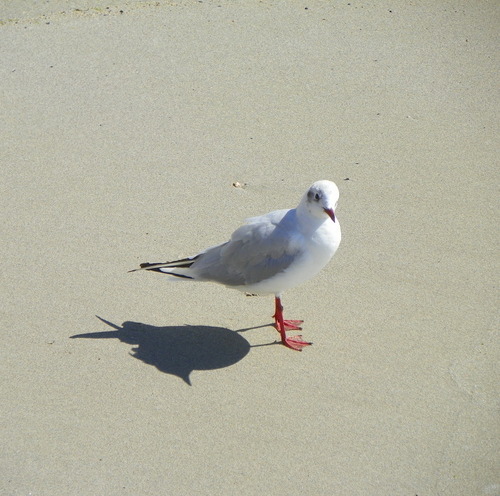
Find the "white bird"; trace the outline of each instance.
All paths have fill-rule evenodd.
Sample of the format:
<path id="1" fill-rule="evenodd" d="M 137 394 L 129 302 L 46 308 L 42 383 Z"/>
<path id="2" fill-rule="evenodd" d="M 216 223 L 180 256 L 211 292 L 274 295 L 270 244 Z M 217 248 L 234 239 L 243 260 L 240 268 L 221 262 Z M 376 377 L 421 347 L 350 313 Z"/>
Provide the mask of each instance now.
<path id="1" fill-rule="evenodd" d="M 335 211 L 339 197 L 339 190 L 335 183 L 325 180 L 314 182 L 303 196 L 297 208 L 293 209 L 274 211 L 264 215 L 247 219 L 244 225 L 235 230 L 229 241 L 207 249 L 195 256 L 164 263 L 142 263 L 139 270 L 147 270 L 160 272 L 188 280 L 215 282 L 248 293 L 275 294 L 275 326 L 281 336 L 282 344 L 292 349 L 300 351 L 311 343 L 302 340 L 302 336 L 286 336 L 286 330 L 301 330 L 301 320 L 284 320 L 281 299 L 283 291 L 306 281 L 313 277 L 327 264 L 338 248 L 341 240 L 341 230 Z"/>

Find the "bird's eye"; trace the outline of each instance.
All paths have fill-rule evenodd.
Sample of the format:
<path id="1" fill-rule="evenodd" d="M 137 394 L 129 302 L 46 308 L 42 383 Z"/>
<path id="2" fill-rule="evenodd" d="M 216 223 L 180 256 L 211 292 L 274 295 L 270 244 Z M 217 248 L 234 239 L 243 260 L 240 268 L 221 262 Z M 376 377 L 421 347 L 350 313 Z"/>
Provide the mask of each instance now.
<path id="1" fill-rule="evenodd" d="M 314 197 L 315 201 L 319 201 L 320 200 L 320 196 L 319 193 L 316 193 Z"/>

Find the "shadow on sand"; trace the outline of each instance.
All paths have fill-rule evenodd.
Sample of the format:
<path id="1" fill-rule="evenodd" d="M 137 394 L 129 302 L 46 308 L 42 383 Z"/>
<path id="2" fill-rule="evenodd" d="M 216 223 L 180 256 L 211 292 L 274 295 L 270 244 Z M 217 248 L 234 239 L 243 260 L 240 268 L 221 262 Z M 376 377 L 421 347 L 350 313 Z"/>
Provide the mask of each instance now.
<path id="1" fill-rule="evenodd" d="M 136 345 L 132 350 L 131 355 L 145 363 L 155 366 L 160 371 L 180 377 L 191 386 L 190 373 L 194 370 L 210 370 L 227 367 L 236 363 L 246 356 L 251 347 L 249 343 L 240 333 L 250 329 L 242 329 L 238 331 L 233 331 L 226 328 L 205 326 L 176 326 L 158 327 L 130 321 L 124 322 L 121 327 L 97 316 L 100 320 L 115 330 L 109 331 L 88 333 L 71 336 L 71 338 L 79 338 L 102 339 L 114 338 L 131 345 Z"/>

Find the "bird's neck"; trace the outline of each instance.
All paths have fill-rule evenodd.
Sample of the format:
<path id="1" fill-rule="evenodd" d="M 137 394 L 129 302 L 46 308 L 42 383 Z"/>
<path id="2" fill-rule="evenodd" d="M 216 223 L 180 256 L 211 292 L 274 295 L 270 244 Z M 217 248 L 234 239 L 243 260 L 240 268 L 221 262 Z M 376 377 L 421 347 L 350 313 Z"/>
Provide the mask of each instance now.
<path id="1" fill-rule="evenodd" d="M 301 227 L 302 232 L 314 232 L 327 220 L 332 221 L 327 217 L 317 217 L 310 212 L 305 204 L 301 203 L 296 209 L 296 213 L 297 219 Z"/>

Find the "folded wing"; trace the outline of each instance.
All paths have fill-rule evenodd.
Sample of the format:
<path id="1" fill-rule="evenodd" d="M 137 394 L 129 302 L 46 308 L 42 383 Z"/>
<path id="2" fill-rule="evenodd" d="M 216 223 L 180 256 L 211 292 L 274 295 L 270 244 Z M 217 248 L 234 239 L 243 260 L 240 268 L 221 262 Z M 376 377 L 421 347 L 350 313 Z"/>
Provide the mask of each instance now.
<path id="1" fill-rule="evenodd" d="M 247 223 L 234 232 L 229 242 L 213 247 L 200 254 L 189 270 L 196 274 L 195 279 L 213 281 L 229 286 L 250 285 L 269 279 L 288 268 L 302 253 L 299 235 L 295 229 L 291 229 L 294 223 L 292 218 L 295 214 L 295 210 L 283 210 L 247 220 Z"/>

